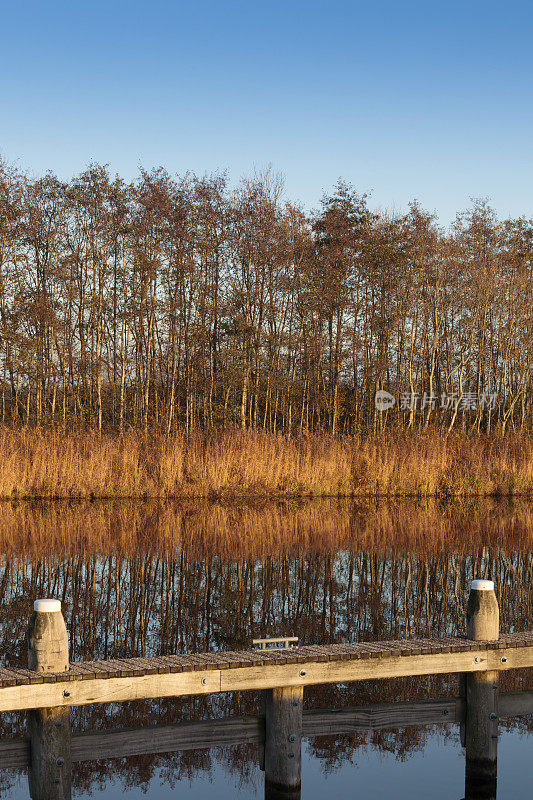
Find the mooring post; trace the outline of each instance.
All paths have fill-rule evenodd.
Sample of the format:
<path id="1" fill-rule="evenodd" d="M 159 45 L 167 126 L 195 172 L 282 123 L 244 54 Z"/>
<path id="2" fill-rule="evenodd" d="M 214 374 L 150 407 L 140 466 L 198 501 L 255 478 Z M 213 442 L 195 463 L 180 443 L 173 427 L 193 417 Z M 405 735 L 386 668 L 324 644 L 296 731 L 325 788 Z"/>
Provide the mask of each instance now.
<path id="1" fill-rule="evenodd" d="M 259 743 L 258 758 L 260 771 L 265 772 L 265 737 L 262 742 Z M 260 714 L 264 724 L 266 712 L 266 704 L 267 702 L 266 697 L 268 690 L 262 690 L 260 694 Z"/>
<path id="2" fill-rule="evenodd" d="M 267 689 L 264 694 L 265 730 L 264 763 L 265 777 L 265 799 L 270 800 L 299 800 L 301 791 L 301 753 L 303 698 L 303 686 Z"/>
<path id="3" fill-rule="evenodd" d="M 30 711 L 28 715 L 31 751 L 29 777 L 30 794 L 33 800 L 71 800 L 71 748 L 70 707 L 54 707 Z M 49 599 L 35 600 L 34 607 L 27 634 L 28 652 L 28 665 L 30 669 L 45 673 L 55 673 L 69 671 L 68 637 L 60 601 Z"/>
<path id="4" fill-rule="evenodd" d="M 499 672 L 491 670 L 470 673 L 466 674 L 466 709 L 465 732 L 466 759 L 465 782 L 465 800 L 488 800 L 496 797 L 497 777 L 498 700 L 499 680 Z M 467 605 L 467 637 L 475 641 L 493 641 L 499 639 L 499 610 L 493 582 L 488 580 L 474 580 L 471 585 L 471 589 Z"/>

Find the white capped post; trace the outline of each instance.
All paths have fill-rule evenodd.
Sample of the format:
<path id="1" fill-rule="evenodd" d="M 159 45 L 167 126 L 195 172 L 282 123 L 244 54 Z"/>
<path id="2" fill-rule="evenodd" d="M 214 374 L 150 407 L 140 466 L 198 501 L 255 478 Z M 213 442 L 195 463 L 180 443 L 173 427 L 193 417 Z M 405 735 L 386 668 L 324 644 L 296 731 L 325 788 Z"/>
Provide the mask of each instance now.
<path id="1" fill-rule="evenodd" d="M 28 712 L 31 755 L 28 775 L 31 800 L 71 800 L 71 742 L 70 709 L 66 707 L 51 707 Z M 42 598 L 35 601 L 27 635 L 29 668 L 42 673 L 61 673 L 69 670 L 69 659 L 68 636 L 59 599 Z"/>
<path id="2" fill-rule="evenodd" d="M 466 758 L 465 781 L 465 800 L 489 800 L 496 798 L 497 782 L 498 695 L 499 691 L 499 671 L 488 670 L 466 674 L 466 709 L 465 732 Z M 492 580 L 472 580 L 467 606 L 467 638 L 477 641 L 494 641 L 499 639 L 499 608 Z"/>
<path id="3" fill-rule="evenodd" d="M 68 636 L 65 623 L 61 609 L 61 603 L 58 599 L 41 598 L 34 601 L 34 610 L 31 618 L 27 636 L 28 646 L 28 668 L 41 672 L 61 672 L 68 671 L 69 667 Z"/>
<path id="4" fill-rule="evenodd" d="M 472 580 L 467 606 L 467 638 L 477 641 L 493 641 L 499 639 L 499 608 L 494 589 L 494 583 L 490 580 L 478 580 Z"/>

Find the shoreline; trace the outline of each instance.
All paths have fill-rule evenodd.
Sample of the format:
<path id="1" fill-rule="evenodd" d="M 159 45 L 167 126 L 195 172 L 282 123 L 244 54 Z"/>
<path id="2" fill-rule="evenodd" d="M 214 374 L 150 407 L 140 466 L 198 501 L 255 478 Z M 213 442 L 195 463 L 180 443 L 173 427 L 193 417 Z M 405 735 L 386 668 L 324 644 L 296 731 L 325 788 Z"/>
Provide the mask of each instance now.
<path id="1" fill-rule="evenodd" d="M 0 495 L 0 503 L 27 502 L 99 502 L 122 501 L 145 502 L 165 501 L 174 502 L 199 501 L 218 503 L 227 503 L 261 501 L 277 501 L 346 500 L 422 500 L 426 499 L 437 500 L 487 499 L 502 500 L 515 498 L 526 499 L 533 499 L 533 489 L 521 492 L 511 491 L 507 493 L 497 492 L 432 493 L 368 493 L 336 494 L 302 493 L 298 494 L 280 493 L 247 493 L 239 494 L 230 492 L 209 494 L 103 494 L 40 494 L 24 494 Z"/>

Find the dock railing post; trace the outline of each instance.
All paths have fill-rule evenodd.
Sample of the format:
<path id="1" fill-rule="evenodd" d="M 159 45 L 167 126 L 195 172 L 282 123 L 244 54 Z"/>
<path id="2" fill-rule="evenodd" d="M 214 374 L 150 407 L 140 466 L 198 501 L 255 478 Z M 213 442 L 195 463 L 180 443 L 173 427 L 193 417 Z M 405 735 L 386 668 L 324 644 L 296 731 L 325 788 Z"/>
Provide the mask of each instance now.
<path id="1" fill-rule="evenodd" d="M 466 709 L 465 732 L 466 759 L 465 780 L 465 800 L 488 800 L 496 797 L 497 777 L 498 700 L 499 682 L 499 672 L 491 670 L 467 673 L 466 678 Z M 467 605 L 467 638 L 476 641 L 496 641 L 499 637 L 499 610 L 493 582 L 488 580 L 474 580 L 471 585 L 471 589 Z"/>
<path id="2" fill-rule="evenodd" d="M 270 800 L 299 800 L 301 791 L 301 753 L 303 698 L 303 686 L 294 686 L 264 690 L 265 732 L 264 759 L 265 781 L 265 799 Z"/>
<path id="3" fill-rule="evenodd" d="M 29 778 L 30 795 L 35 800 L 71 800 L 71 744 L 70 707 L 53 707 L 30 711 L 28 716 L 31 748 Z M 69 671 L 68 637 L 60 601 L 48 599 L 35 600 L 34 609 L 27 633 L 28 655 L 28 665 L 30 669 L 45 673 L 56 673 Z"/>

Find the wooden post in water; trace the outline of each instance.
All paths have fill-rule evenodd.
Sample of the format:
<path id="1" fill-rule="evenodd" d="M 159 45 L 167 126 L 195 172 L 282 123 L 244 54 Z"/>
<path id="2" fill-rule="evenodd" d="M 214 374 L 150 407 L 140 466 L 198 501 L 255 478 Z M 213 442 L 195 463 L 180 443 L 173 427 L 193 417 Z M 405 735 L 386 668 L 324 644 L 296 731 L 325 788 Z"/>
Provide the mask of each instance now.
<path id="1" fill-rule="evenodd" d="M 303 695 L 303 686 L 268 689 L 264 693 L 265 723 L 264 767 L 265 773 L 265 799 L 270 800 L 299 800 L 301 791 L 301 754 Z"/>
<path id="2" fill-rule="evenodd" d="M 465 733 L 466 759 L 465 784 L 465 800 L 488 800 L 496 797 L 497 775 L 498 699 L 499 675 L 498 671 L 480 671 L 466 674 L 466 710 Z M 488 580 L 474 580 L 471 585 L 471 589 L 467 605 L 467 638 L 477 641 L 493 641 L 499 639 L 499 610 L 493 582 Z"/>
<path id="3" fill-rule="evenodd" d="M 71 747 L 70 708 L 56 707 L 30 711 L 28 716 L 31 748 L 29 779 L 30 794 L 33 800 L 71 800 Z M 44 673 L 69 671 L 68 637 L 60 601 L 48 599 L 35 600 L 34 607 L 27 634 L 29 668 Z"/>
<path id="4" fill-rule="evenodd" d="M 263 738 L 263 741 L 259 743 L 258 758 L 260 771 L 265 772 L 265 741 Z M 260 714 L 264 723 L 266 712 L 266 705 L 267 701 L 266 697 L 268 690 L 262 690 L 260 694 Z"/>

